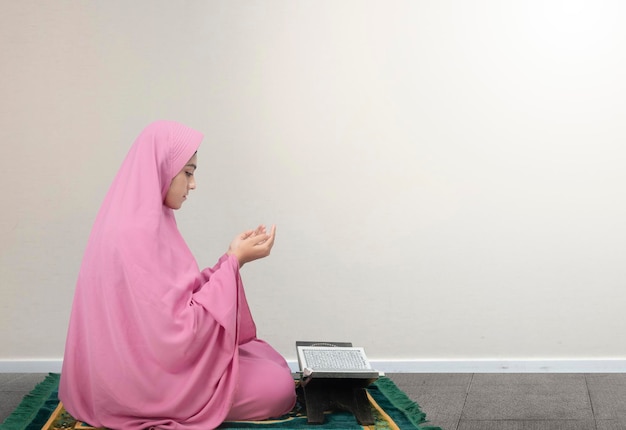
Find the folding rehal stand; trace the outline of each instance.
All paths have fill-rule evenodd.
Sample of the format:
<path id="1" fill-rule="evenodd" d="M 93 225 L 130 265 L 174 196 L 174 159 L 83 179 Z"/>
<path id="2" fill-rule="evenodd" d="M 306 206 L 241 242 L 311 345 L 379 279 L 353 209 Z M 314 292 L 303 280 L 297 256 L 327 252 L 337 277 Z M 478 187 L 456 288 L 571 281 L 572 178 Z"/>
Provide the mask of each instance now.
<path id="1" fill-rule="evenodd" d="M 360 425 L 370 425 L 374 424 L 374 419 L 371 412 L 371 407 L 365 388 L 371 383 L 371 379 L 351 378 L 308 378 L 301 381 L 301 386 L 303 391 L 306 408 L 307 418 L 309 424 L 322 424 L 325 420 L 324 415 L 324 411 L 334 408 L 348 411 L 352 413 Z"/>

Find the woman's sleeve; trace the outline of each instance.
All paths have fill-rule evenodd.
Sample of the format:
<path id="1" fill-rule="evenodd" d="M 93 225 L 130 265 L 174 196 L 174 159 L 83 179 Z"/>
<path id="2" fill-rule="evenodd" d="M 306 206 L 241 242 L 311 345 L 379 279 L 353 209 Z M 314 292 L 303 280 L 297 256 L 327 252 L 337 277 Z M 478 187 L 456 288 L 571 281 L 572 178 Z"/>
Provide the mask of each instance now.
<path id="1" fill-rule="evenodd" d="M 209 281 L 210 277 L 220 268 L 223 263 L 229 259 L 230 255 L 228 254 L 224 254 L 218 261 L 215 266 L 208 268 L 205 269 L 201 271 L 202 283 L 203 284 Z"/>
<path id="2" fill-rule="evenodd" d="M 209 279 L 191 296 L 195 306 L 200 306 L 204 309 L 196 315 L 203 318 L 209 316 L 226 331 L 232 333 L 233 327 L 241 341 L 246 341 L 256 337 L 256 328 L 245 294 L 239 270 L 239 262 L 236 256 L 227 254 L 219 260 L 217 265 L 210 269 L 204 270 L 201 276 Z M 197 320 L 197 324 L 203 324 L 201 320 Z"/>
<path id="3" fill-rule="evenodd" d="M 236 256 L 225 254 L 214 267 L 202 271 L 201 274 L 204 281 L 200 288 L 195 291 L 192 296 L 192 306 L 199 306 L 204 309 L 195 311 L 200 313 L 199 317 L 204 318 L 209 316 L 225 329 L 230 330 L 236 327 L 239 301 L 239 283 L 241 282 L 239 272 L 239 264 Z"/>

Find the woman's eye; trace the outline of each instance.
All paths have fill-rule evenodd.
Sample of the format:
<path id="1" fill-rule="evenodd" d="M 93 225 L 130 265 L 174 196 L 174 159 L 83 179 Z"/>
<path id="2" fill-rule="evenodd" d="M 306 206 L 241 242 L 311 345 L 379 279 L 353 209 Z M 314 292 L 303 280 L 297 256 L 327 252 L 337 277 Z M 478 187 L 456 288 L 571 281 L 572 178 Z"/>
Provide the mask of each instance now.
<path id="1" fill-rule="evenodd" d="M 193 175 L 193 173 L 187 172 L 185 172 L 186 176 L 188 177 L 192 177 Z"/>

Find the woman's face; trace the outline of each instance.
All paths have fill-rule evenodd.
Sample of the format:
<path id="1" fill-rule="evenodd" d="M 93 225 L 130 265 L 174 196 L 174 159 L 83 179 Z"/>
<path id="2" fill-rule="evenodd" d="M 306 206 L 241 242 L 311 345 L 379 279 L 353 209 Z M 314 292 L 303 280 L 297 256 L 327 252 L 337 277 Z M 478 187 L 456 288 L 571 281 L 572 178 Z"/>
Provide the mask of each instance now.
<path id="1" fill-rule="evenodd" d="M 172 209 L 180 209 L 187 197 L 189 190 L 192 190 L 196 188 L 194 173 L 197 167 L 197 156 L 195 153 L 194 155 L 177 175 L 173 178 L 163 204 Z"/>

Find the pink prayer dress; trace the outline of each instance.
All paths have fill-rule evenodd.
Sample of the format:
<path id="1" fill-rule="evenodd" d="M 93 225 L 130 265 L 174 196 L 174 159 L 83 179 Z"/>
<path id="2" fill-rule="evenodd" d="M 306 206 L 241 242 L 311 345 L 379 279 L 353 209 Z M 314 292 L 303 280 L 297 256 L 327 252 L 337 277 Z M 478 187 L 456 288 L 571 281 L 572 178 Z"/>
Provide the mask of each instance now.
<path id="1" fill-rule="evenodd" d="M 67 338 L 59 392 L 59 396 L 68 412 L 91 425 L 116 429 L 213 429 L 226 420 L 262 419 L 279 416 L 289 411 L 295 403 L 294 383 L 285 359 L 268 344 L 256 338 L 256 328 L 246 300 L 236 257 L 224 254 L 214 267 L 201 271 L 177 228 L 173 210 L 163 204 L 170 183 L 197 150 L 203 137 L 201 133 L 175 122 L 159 121 L 147 126 L 135 141 L 112 184 L 94 223 L 78 277 Z"/>

